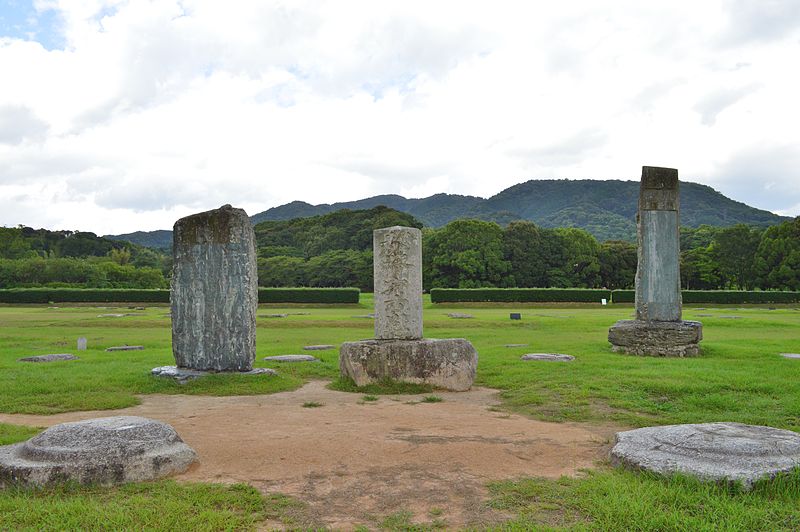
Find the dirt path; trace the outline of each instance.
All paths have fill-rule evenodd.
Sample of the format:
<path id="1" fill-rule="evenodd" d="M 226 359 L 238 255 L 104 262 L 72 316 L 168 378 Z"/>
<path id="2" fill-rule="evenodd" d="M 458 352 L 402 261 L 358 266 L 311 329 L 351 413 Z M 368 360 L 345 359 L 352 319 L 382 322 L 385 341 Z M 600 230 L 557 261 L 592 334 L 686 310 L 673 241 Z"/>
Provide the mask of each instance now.
<path id="1" fill-rule="evenodd" d="M 266 492 L 279 492 L 292 495 L 308 503 L 312 517 L 322 525 L 346 529 L 400 511 L 411 511 L 418 521 L 430 521 L 435 514 L 450 527 L 489 523 L 500 517 L 480 503 L 487 498 L 486 482 L 523 476 L 556 477 L 570 475 L 604 457 L 613 434 L 613 428 L 543 422 L 491 410 L 498 403 L 496 390 L 477 388 L 465 393 L 437 393 L 443 402 L 421 403 L 422 396 L 381 396 L 377 402 L 364 402 L 361 395 L 326 390 L 324 382 L 311 382 L 298 390 L 262 396 L 215 397 L 178 395 L 145 395 L 140 406 L 114 411 L 77 412 L 48 416 L 0 414 L 0 422 L 41 426 L 96 417 L 127 414 L 149 417 L 170 423 L 200 456 L 200 463 L 178 478 L 191 481 L 246 482 Z M 302 407 L 307 402 L 321 403 L 323 407 Z"/>

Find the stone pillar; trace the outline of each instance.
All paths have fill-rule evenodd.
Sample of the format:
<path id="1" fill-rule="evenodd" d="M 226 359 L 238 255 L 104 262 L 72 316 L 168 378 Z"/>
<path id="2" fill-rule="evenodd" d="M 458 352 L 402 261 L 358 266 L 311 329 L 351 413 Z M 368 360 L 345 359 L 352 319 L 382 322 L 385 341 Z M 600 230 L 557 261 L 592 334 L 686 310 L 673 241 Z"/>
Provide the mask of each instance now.
<path id="1" fill-rule="evenodd" d="M 221 208 L 185 217 L 175 222 L 173 236 L 173 255 L 174 261 L 171 294 L 172 334 L 173 353 L 178 367 L 199 370 L 226 371 L 250 371 L 255 358 L 256 338 L 256 314 L 258 299 L 254 230 L 245 211 L 226 205 Z"/>
<path id="2" fill-rule="evenodd" d="M 375 230 L 373 234 L 374 268 L 375 339 L 396 339 L 413 340 L 423 338 L 422 301 L 422 256 L 421 231 L 415 228 L 396 226 Z"/>
<path id="3" fill-rule="evenodd" d="M 680 285 L 679 192 L 678 171 L 674 169 L 643 166 L 637 218 L 638 240 L 638 265 L 635 281 L 636 295 L 635 299 L 636 319 L 619 321 L 609 329 L 608 338 L 614 351 L 638 355 L 663 356 L 690 356 L 699 354 L 699 343 L 702 338 L 702 324 L 697 321 L 681 321 L 682 305 Z"/>
<path id="4" fill-rule="evenodd" d="M 638 264 L 635 283 L 636 289 L 636 319 L 646 321 L 679 321 L 681 317 L 680 266 L 679 210 L 679 194 L 678 173 L 676 169 L 652 167 L 643 167 L 640 191 L 637 221 L 638 231 Z"/>

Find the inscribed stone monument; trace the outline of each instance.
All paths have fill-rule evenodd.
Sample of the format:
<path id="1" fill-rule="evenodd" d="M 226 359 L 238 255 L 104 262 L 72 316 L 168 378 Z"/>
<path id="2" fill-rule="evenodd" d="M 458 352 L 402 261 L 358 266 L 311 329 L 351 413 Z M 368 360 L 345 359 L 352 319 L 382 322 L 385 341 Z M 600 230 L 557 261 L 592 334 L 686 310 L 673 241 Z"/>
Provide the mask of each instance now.
<path id="1" fill-rule="evenodd" d="M 178 368 L 200 370 L 245 372 L 252 369 L 256 344 L 257 278 L 254 231 L 245 211 L 226 205 L 221 208 L 185 217 L 174 223 L 173 252 L 174 261 L 171 294 L 172 333 L 173 352 Z"/>
<path id="2" fill-rule="evenodd" d="M 637 220 L 638 240 L 638 263 L 635 281 L 635 296 L 636 320 L 621 320 L 609 330 L 608 338 L 614 351 L 638 355 L 667 356 L 690 356 L 699 354 L 699 342 L 702 338 L 702 325 L 698 321 L 681 321 L 682 305 L 680 286 L 679 193 L 678 170 L 668 168 L 643 167 L 641 180 Z"/>
<path id="3" fill-rule="evenodd" d="M 385 379 L 430 385 L 456 391 L 469 390 L 475 378 L 478 355 L 471 343 L 464 339 L 423 339 L 422 312 L 422 274 L 421 233 L 418 229 L 397 226 L 374 231 L 375 339 L 356 342 L 345 342 L 340 349 L 340 369 L 342 376 L 352 378 L 359 387 Z"/>

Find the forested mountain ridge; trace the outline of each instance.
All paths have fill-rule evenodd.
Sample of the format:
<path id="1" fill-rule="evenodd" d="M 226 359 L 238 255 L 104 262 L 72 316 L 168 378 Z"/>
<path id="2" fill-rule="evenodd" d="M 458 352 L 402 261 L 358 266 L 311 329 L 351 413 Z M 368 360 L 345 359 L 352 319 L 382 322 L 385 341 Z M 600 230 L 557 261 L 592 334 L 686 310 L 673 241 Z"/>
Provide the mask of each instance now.
<path id="1" fill-rule="evenodd" d="M 487 199 L 471 196 L 441 194 L 419 199 L 410 199 L 395 195 L 383 195 L 350 202 L 315 205 L 297 201 L 261 212 L 251 217 L 254 224 L 266 220 L 286 220 L 329 213 L 342 209 L 367 209 L 380 205 L 409 213 L 429 227 L 440 227 L 454 220 L 467 218 L 498 222 L 503 225 L 515 220 L 529 220 L 543 227 L 577 227 L 587 230 L 600 240 L 633 240 L 636 234 L 635 223 L 639 185 L 638 181 L 606 180 L 531 180 L 511 187 Z M 681 224 L 686 227 L 698 227 L 702 225 L 725 227 L 741 223 L 761 227 L 777 224 L 787 219 L 770 212 L 754 208 L 726 197 L 709 186 L 688 182 L 681 182 Z"/>

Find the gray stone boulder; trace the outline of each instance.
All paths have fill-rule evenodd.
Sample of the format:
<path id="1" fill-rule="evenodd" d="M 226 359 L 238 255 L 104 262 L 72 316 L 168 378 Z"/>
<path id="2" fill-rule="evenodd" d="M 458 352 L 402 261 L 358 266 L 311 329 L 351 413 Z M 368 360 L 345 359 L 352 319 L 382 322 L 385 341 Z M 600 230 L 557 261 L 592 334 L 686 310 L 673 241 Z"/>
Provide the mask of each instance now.
<path id="1" fill-rule="evenodd" d="M 0 487 L 19 486 L 42 486 L 69 481 L 85 484 L 113 485 L 122 483 L 152 480 L 185 471 L 197 458 L 195 451 L 185 444 L 171 426 L 148 418 L 129 416 L 118 416 L 54 425 L 27 442 L 0 447 Z"/>
<path id="2" fill-rule="evenodd" d="M 648 322 L 637 320 L 621 320 L 609 329 L 608 339 L 612 346 L 612 351 L 635 355 L 652 356 L 672 356 L 679 357 L 694 356 L 700 353 L 699 343 L 702 339 L 702 323 L 695 321 L 679 321 L 675 322 L 661 321 Z"/>
<path id="3" fill-rule="evenodd" d="M 707 481 L 737 481 L 750 488 L 756 480 L 774 477 L 778 474 L 800 467 L 800 434 L 790 431 L 761 426 L 746 425 L 737 423 L 707 423 L 651 427 L 617 433 L 616 443 L 611 452 L 612 463 L 665 475 L 679 473 L 694 476 Z"/>
<path id="4" fill-rule="evenodd" d="M 174 224 L 173 255 L 174 260 L 171 293 L 172 335 L 173 353 L 178 367 L 198 370 L 231 371 L 247 371 L 251 369 L 256 353 L 256 314 L 258 302 L 255 239 L 253 228 L 245 211 L 226 205 L 218 209 L 197 214 L 180 219 Z"/>
<path id="5" fill-rule="evenodd" d="M 462 339 L 421 339 L 419 340 L 367 340 L 356 342 L 345 342 L 340 349 L 340 370 L 342 375 L 352 378 L 358 387 L 388 379 L 404 382 L 423 384 L 454 391 L 467 391 L 474 381 L 478 362 L 478 353 L 469 341 Z"/>
<path id="6" fill-rule="evenodd" d="M 531 354 L 526 354 L 521 357 L 521 360 L 526 361 L 544 361 L 567 362 L 574 361 L 576 357 L 569 355 L 564 354 L 548 353 L 529 353 Z"/>
<path id="7" fill-rule="evenodd" d="M 197 370 L 189 368 L 182 368 L 175 366 L 162 366 L 151 369 L 151 374 L 158 377 L 165 377 L 175 379 L 178 383 L 183 384 L 190 380 L 219 373 L 223 373 L 254 376 L 255 375 L 274 375 L 278 374 L 274 370 L 266 368 L 255 368 L 248 371 L 234 372 L 221 372 L 201 370 Z"/>
<path id="8" fill-rule="evenodd" d="M 36 363 L 49 362 L 62 361 L 77 360 L 80 358 L 71 354 L 48 354 L 46 355 L 39 355 L 21 358 L 17 360 L 23 362 L 32 362 Z"/>

